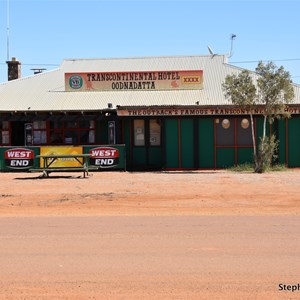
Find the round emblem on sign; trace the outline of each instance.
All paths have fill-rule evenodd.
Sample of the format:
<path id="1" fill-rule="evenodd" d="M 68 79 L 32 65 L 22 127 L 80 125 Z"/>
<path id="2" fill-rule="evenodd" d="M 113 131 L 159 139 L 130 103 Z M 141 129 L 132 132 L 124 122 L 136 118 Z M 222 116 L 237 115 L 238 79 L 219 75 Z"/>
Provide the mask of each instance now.
<path id="1" fill-rule="evenodd" d="M 70 87 L 74 89 L 78 89 L 82 87 L 83 83 L 82 77 L 78 75 L 74 75 L 70 77 L 69 82 Z"/>
<path id="2" fill-rule="evenodd" d="M 230 121 L 228 119 L 224 119 L 222 122 L 222 126 L 224 129 L 228 129 L 230 126 Z"/>
<path id="3" fill-rule="evenodd" d="M 241 126 L 243 129 L 247 129 L 249 127 L 249 123 L 248 119 L 243 119 L 241 122 Z"/>

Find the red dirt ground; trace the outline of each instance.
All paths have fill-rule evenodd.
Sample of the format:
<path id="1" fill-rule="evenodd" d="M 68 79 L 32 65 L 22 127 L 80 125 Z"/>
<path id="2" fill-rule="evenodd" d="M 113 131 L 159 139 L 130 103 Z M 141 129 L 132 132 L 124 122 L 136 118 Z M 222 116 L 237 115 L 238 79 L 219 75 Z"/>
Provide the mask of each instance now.
<path id="1" fill-rule="evenodd" d="M 139 173 L 121 172 L 95 172 L 83 179 L 80 173 L 52 173 L 49 178 L 39 178 L 37 174 L 21 173 L 1 173 L 0 212 L 2 232 L 6 225 L 11 232 L 1 233 L 0 239 L 7 242 L 1 246 L 0 299 L 142 299 L 187 299 L 299 299 L 300 291 L 296 293 L 278 293 L 278 285 L 281 279 L 292 285 L 300 282 L 299 240 L 296 236 L 300 224 L 297 220 L 300 213 L 300 170 L 259 174 L 222 171 L 162 172 Z M 64 273 L 51 266 L 62 254 L 66 261 L 84 261 L 92 255 L 81 249 L 82 245 L 75 245 L 75 253 L 63 248 L 64 236 L 59 232 L 37 232 L 44 245 L 50 252 L 42 258 L 41 245 L 36 244 L 37 250 L 33 250 L 26 243 L 26 234 L 22 240 L 13 236 L 22 237 L 14 224 L 29 224 L 28 242 L 32 242 L 30 233 L 35 224 L 48 223 L 50 217 L 63 224 L 71 222 L 91 238 L 98 236 L 89 229 L 76 224 L 83 218 L 96 223 L 104 219 L 118 227 L 113 235 L 106 237 L 105 232 L 98 233 L 105 240 L 97 239 L 97 248 L 106 247 L 103 243 L 107 242 L 119 264 L 109 271 L 109 262 L 101 261 L 101 257 L 95 257 L 96 262 L 107 268 L 107 276 L 102 274 L 102 286 L 90 273 L 90 280 L 85 289 L 80 288 L 80 268 L 75 265 Z M 135 241 L 138 245 L 140 264 L 148 273 L 143 277 L 131 272 L 131 267 L 138 268 L 138 261 L 132 266 L 131 254 L 127 239 L 133 239 L 127 231 L 128 222 L 139 222 L 138 231 L 139 239 Z M 204 237 L 209 237 L 214 248 L 205 244 L 203 238 L 198 240 L 193 238 L 201 218 L 208 224 L 204 229 L 213 230 L 210 235 L 203 231 Z M 176 264 L 168 263 L 168 251 L 174 262 L 179 257 L 183 262 L 180 268 L 191 268 L 195 273 L 176 273 Z M 42 281 L 34 270 L 38 270 L 42 262 L 48 277 Z M 176 240 L 169 232 L 169 227 L 180 232 L 180 223 L 185 229 Z M 205 266 L 205 277 L 199 279 L 196 275 L 200 270 L 196 262 Z M 185 249 L 185 243 L 190 243 L 190 257 L 176 252 Z M 158 252 L 153 240 L 161 243 L 162 254 Z M 147 239 L 152 225 L 156 234 Z M 57 250 L 53 245 L 58 241 L 62 248 Z M 95 297 L 87 297 L 93 289 Z M 170 269 L 162 270 L 159 265 L 164 265 Z M 208 284 L 214 289 L 209 291 L 205 288 Z M 10 273 L 11 263 L 16 273 Z M 271 235 L 267 237 L 261 227 Z M 106 259 L 113 259 L 109 252 Z M 129 225 L 135 229 L 136 223 Z M 22 267 L 19 271 L 16 262 Z M 145 266 L 151 261 L 156 263 Z M 24 247 L 24 252 L 17 249 Z M 92 265 L 86 267 L 94 270 Z M 123 262 L 125 269 L 120 268 Z"/>
<path id="2" fill-rule="evenodd" d="M 25 173 L 1 173 L 0 210 L 0 215 L 124 215 L 246 215 L 276 214 L 285 215 L 298 215 L 300 211 L 300 171 L 291 171 L 267 173 L 263 174 L 245 173 L 235 173 L 227 171 L 160 172 L 144 173 L 114 172 L 94 172 L 87 178 L 81 178 L 81 173 L 52 173 L 49 178 L 40 178 L 36 175 Z"/>

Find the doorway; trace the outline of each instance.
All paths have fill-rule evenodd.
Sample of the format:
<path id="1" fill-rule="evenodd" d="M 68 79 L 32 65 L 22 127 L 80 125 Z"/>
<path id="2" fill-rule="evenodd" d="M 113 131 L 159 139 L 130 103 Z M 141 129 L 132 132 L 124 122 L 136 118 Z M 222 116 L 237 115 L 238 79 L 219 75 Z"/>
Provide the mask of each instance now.
<path id="1" fill-rule="evenodd" d="M 11 125 L 11 145 L 14 146 L 24 146 L 25 144 L 25 132 L 24 130 L 25 122 L 22 122 L 18 121 L 16 122 L 12 122 Z"/>

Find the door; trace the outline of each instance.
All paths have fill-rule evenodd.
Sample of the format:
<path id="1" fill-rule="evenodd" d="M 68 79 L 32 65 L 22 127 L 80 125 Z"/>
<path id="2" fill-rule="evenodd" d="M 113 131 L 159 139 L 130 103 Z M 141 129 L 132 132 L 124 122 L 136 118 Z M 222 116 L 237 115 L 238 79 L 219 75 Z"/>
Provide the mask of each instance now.
<path id="1" fill-rule="evenodd" d="M 16 121 L 11 123 L 11 145 L 14 146 L 25 146 L 25 122 Z"/>

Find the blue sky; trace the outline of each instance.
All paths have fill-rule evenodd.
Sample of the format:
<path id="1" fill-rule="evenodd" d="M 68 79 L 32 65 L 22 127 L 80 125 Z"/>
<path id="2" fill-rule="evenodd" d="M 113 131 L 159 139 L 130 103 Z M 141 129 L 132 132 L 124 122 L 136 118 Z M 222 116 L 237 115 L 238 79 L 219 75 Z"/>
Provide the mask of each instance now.
<path id="1" fill-rule="evenodd" d="M 200 0 L 138 0 L 132 1 L 118 0 L 0 0 L 0 82 L 7 81 L 7 25 L 9 24 L 9 57 L 17 57 L 22 63 L 22 77 L 32 75 L 31 68 L 46 68 L 50 70 L 58 67 L 64 58 L 95 58 L 194 55 L 208 54 L 208 44 L 215 53 L 224 54 L 230 51 L 230 34 L 236 35 L 233 46 L 233 55 L 228 62 L 240 67 L 254 70 L 259 60 L 273 60 L 277 66 L 283 65 L 291 74 L 293 81 L 300 84 L 300 23 L 299 18 L 300 0 L 269 0 L 255 1 L 241 0 L 237 1 L 215 0 L 208 1 Z M 7 12 L 7 2 L 9 2 L 9 14 Z"/>

